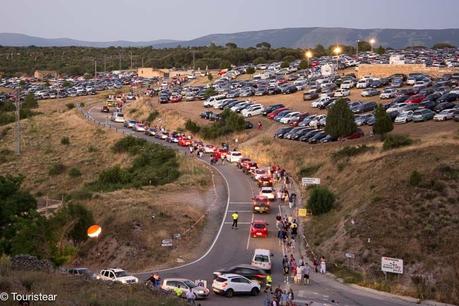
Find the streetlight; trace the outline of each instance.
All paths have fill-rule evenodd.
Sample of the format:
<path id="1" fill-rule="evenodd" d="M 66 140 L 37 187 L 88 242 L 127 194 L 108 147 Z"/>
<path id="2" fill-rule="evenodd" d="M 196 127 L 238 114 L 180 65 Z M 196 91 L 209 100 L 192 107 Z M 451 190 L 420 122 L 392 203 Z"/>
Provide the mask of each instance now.
<path id="1" fill-rule="evenodd" d="M 360 40 L 357 40 L 356 56 L 358 59 L 359 51 L 359 46 Z"/>
<path id="2" fill-rule="evenodd" d="M 369 42 L 371 46 L 371 51 L 373 54 L 373 45 L 375 44 L 376 40 L 373 38 L 371 38 Z"/>
<path id="3" fill-rule="evenodd" d="M 308 69 L 310 66 L 310 57 L 311 59 L 313 55 L 311 51 L 309 50 L 305 52 L 305 55 L 307 59 Z"/>
<path id="4" fill-rule="evenodd" d="M 338 73 L 339 65 L 339 56 L 342 51 L 342 48 L 340 46 L 336 46 L 333 51 L 336 55 L 337 56 L 336 67 L 336 73 Z"/>

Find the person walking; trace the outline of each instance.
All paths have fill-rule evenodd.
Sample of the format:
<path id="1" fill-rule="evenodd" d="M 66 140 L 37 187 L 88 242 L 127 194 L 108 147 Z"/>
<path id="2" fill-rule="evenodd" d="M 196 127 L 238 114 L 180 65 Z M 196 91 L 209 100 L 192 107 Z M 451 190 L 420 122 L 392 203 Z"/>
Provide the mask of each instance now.
<path id="1" fill-rule="evenodd" d="M 294 283 L 297 284 L 301 284 L 303 280 L 303 270 L 304 266 L 299 266 L 298 265 L 296 274 L 294 278 Z"/>
<path id="2" fill-rule="evenodd" d="M 296 220 L 295 218 L 290 226 L 291 233 L 291 237 L 294 241 L 295 240 L 298 233 L 298 225 L 296 221 Z"/>
<path id="3" fill-rule="evenodd" d="M 280 306 L 287 306 L 288 300 L 288 295 L 286 291 L 284 290 L 281 295 L 280 300 Z"/>
<path id="4" fill-rule="evenodd" d="M 289 272 L 290 274 L 289 266 L 287 263 L 283 268 L 284 278 L 284 282 L 288 283 L 289 281 Z"/>
<path id="5" fill-rule="evenodd" d="M 196 305 L 195 302 L 196 297 L 194 293 L 193 293 L 191 289 L 187 291 L 186 294 L 187 303 L 190 305 Z"/>
<path id="6" fill-rule="evenodd" d="M 326 262 L 324 257 L 322 256 L 320 260 L 320 273 L 322 274 L 326 274 Z"/>
<path id="7" fill-rule="evenodd" d="M 294 302 L 294 294 L 292 289 L 290 288 L 287 294 L 288 298 L 288 302 L 287 305 L 292 306 L 294 305 L 293 300 Z"/>
<path id="8" fill-rule="evenodd" d="M 237 212 L 235 212 L 237 211 L 233 212 L 231 216 L 232 218 L 233 223 L 232 224 L 232 229 L 237 229 L 238 227 L 238 220 L 239 216 Z"/>
<path id="9" fill-rule="evenodd" d="M 301 256 L 299 262 L 298 261 L 298 266 L 305 266 L 305 263 L 304 258 L 305 257 Z"/>
<path id="10" fill-rule="evenodd" d="M 306 263 L 302 270 L 303 270 L 303 278 L 305 285 L 309 285 L 310 283 L 310 275 L 311 269 L 308 263 Z"/>

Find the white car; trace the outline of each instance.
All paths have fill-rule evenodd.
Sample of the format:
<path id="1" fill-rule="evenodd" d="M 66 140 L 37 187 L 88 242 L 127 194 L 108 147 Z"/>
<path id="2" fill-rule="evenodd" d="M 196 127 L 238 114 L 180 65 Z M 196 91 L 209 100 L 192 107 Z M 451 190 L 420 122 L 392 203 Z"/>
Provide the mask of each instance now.
<path id="1" fill-rule="evenodd" d="M 250 117 L 258 115 L 261 115 L 264 110 L 264 108 L 262 105 L 256 104 L 254 105 L 242 110 L 241 113 L 244 117 Z"/>
<path id="2" fill-rule="evenodd" d="M 317 128 L 320 124 L 321 120 L 322 120 L 327 117 L 325 116 L 327 115 L 319 115 L 314 118 L 314 119 L 310 121 L 309 126 L 312 127 Z"/>
<path id="3" fill-rule="evenodd" d="M 401 104 L 397 104 L 393 105 L 386 110 L 387 113 L 389 113 L 393 112 L 398 111 L 398 112 L 403 110 L 403 108 L 409 104 L 405 103 L 399 103 Z"/>
<path id="4" fill-rule="evenodd" d="M 265 169 L 259 168 L 257 168 L 253 170 L 252 175 L 255 181 L 257 181 L 262 177 L 268 174 L 268 171 Z"/>
<path id="5" fill-rule="evenodd" d="M 380 99 L 388 99 L 395 98 L 397 91 L 394 89 L 385 89 L 380 95 Z"/>
<path id="6" fill-rule="evenodd" d="M 369 84 L 369 80 L 367 79 L 362 79 L 364 80 L 359 80 L 356 85 L 356 88 L 362 89 L 367 88 Z"/>
<path id="7" fill-rule="evenodd" d="M 339 89 L 335 91 L 334 96 L 335 97 L 345 97 L 350 95 L 350 90 L 348 89 Z"/>
<path id="8" fill-rule="evenodd" d="M 112 115 L 112 119 L 111 120 L 118 123 L 124 123 L 125 121 L 124 115 L 122 113 L 118 112 L 114 112 Z"/>
<path id="9" fill-rule="evenodd" d="M 403 111 L 395 118 L 394 122 L 397 123 L 406 123 L 410 121 L 412 121 L 413 113 L 413 111 Z"/>
<path id="10" fill-rule="evenodd" d="M 340 85 L 340 89 L 350 89 L 355 86 L 355 85 L 354 81 L 350 80 L 346 80 Z"/>
<path id="11" fill-rule="evenodd" d="M 212 154 L 215 150 L 215 146 L 211 145 L 207 145 L 209 144 L 205 145 L 203 149 L 204 149 L 204 153 L 208 154 Z"/>
<path id="12" fill-rule="evenodd" d="M 202 286 L 199 286 L 192 281 L 188 279 L 178 278 L 166 278 L 168 279 L 164 279 L 160 288 L 166 291 L 174 291 L 174 289 L 179 288 L 183 290 L 184 292 L 183 296 L 185 296 L 186 292 L 190 291 L 194 294 L 197 299 L 203 299 L 208 297 L 209 293 L 209 289 L 206 288 Z"/>
<path id="13" fill-rule="evenodd" d="M 329 101 L 331 98 L 327 96 L 323 97 L 322 97 L 316 100 L 311 103 L 311 106 L 317 108 L 323 104 Z"/>
<path id="14" fill-rule="evenodd" d="M 292 122 L 294 119 L 295 118 L 301 113 L 298 112 L 293 112 L 289 113 L 285 116 L 280 119 L 280 123 L 287 124 L 289 124 L 291 120 Z"/>
<path id="15" fill-rule="evenodd" d="M 273 187 L 262 187 L 259 194 L 260 196 L 264 196 L 268 198 L 268 200 L 274 200 L 276 199 L 275 190 L 274 191 Z"/>
<path id="16" fill-rule="evenodd" d="M 140 123 L 136 123 L 133 128 L 135 130 L 133 131 L 140 132 L 145 132 L 146 129 L 144 124 Z"/>
<path id="17" fill-rule="evenodd" d="M 130 275 L 125 271 L 121 269 L 117 268 L 113 268 L 109 269 L 101 270 L 99 274 L 96 277 L 96 279 L 101 280 L 119 282 L 125 284 L 131 284 L 138 283 L 138 278 Z"/>
<path id="18" fill-rule="evenodd" d="M 447 120 L 452 119 L 454 114 L 457 109 L 447 109 L 443 110 L 439 113 L 435 115 L 434 114 L 433 120 L 438 121 L 443 121 Z"/>
<path id="19" fill-rule="evenodd" d="M 242 157 L 242 153 L 237 151 L 231 151 L 228 155 L 227 153 L 226 158 L 229 162 L 234 163 L 238 163 L 240 161 Z"/>
<path id="20" fill-rule="evenodd" d="M 222 274 L 215 278 L 212 284 L 212 290 L 217 294 L 225 295 L 227 297 L 232 297 L 236 294 L 250 294 L 254 296 L 258 295 L 261 287 L 260 284 L 245 277 L 237 274 Z"/>

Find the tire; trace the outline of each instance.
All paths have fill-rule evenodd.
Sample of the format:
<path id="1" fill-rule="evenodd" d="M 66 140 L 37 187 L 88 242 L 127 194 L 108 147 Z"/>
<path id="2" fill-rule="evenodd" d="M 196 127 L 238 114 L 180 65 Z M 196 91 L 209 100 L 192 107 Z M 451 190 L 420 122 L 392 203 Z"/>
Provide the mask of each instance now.
<path id="1" fill-rule="evenodd" d="M 234 295 L 234 291 L 232 289 L 228 289 L 225 293 L 225 296 L 229 298 L 233 297 Z"/>
<path id="2" fill-rule="evenodd" d="M 257 296 L 259 293 L 259 289 L 255 287 L 253 289 L 252 287 L 251 294 L 253 296 Z"/>

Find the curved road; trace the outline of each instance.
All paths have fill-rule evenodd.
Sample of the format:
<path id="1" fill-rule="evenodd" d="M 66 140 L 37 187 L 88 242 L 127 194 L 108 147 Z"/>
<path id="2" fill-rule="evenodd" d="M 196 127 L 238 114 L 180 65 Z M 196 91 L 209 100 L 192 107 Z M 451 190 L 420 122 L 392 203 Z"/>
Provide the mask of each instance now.
<path id="1" fill-rule="evenodd" d="M 284 252 L 277 240 L 274 226 L 276 213 L 289 214 L 289 208 L 275 201 L 271 214 L 261 216 L 252 214 L 250 198 L 258 192 L 258 186 L 235 166 L 226 163 L 221 165 L 212 166 L 222 177 L 226 185 L 227 194 L 219 195 L 225 211 L 221 224 L 213 242 L 208 250 L 199 258 L 192 262 L 172 268 L 160 270 L 161 278 L 174 277 L 188 278 L 193 280 L 200 279 L 206 280 L 210 289 L 212 282 L 212 272 L 233 265 L 250 263 L 254 249 L 259 248 L 269 249 L 274 253 L 272 274 L 274 288 L 278 285 L 285 286 L 281 272 L 281 260 Z M 299 305 L 313 301 L 313 305 L 355 305 L 368 306 L 410 305 L 414 304 L 394 297 L 371 293 L 353 288 L 342 284 L 325 276 L 312 274 L 312 285 L 300 287 L 295 286 L 295 298 Z M 176 150 L 184 152 L 184 149 L 149 136 L 124 128 L 122 124 L 107 121 L 107 115 L 100 112 L 100 105 L 91 107 L 85 114 L 87 119 L 108 127 L 116 127 L 117 131 L 128 134 L 170 147 Z M 238 297 L 228 298 L 217 296 L 211 292 L 209 299 L 199 302 L 203 305 L 263 305 L 264 297 L 262 293 L 257 297 Z M 249 237 L 249 226 L 253 218 L 266 220 L 269 225 L 270 237 L 266 239 L 255 239 Z M 230 214 L 234 211 L 239 211 L 239 230 L 232 230 Z M 148 272 L 137 274 L 142 281 L 151 274 Z M 208 157 L 204 157 L 202 161 L 210 165 Z"/>

